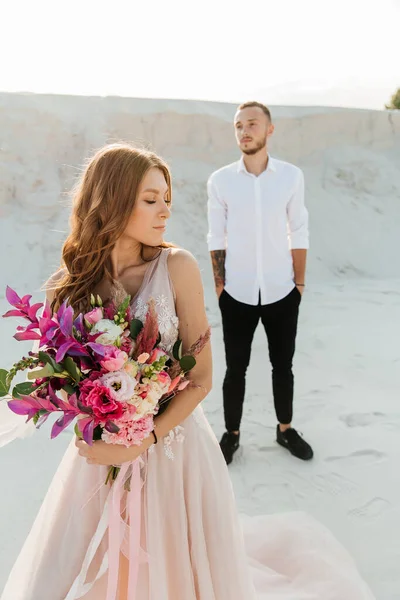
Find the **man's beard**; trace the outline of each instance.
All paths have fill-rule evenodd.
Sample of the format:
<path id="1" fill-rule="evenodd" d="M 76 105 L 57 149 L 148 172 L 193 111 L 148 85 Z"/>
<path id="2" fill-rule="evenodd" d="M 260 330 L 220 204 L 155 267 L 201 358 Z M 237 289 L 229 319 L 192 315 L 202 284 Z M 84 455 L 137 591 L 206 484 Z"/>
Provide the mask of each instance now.
<path id="1" fill-rule="evenodd" d="M 267 140 L 266 136 L 263 141 L 258 142 L 256 146 L 253 148 L 249 149 L 241 148 L 241 151 L 248 156 L 257 154 L 260 151 L 266 147 Z"/>

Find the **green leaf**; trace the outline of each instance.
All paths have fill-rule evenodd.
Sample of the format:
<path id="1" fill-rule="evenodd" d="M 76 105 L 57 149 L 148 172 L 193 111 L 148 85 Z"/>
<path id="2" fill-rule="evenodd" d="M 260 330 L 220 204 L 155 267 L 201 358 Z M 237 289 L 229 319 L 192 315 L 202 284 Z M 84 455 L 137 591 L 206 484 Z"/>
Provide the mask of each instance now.
<path id="1" fill-rule="evenodd" d="M 173 356 L 178 362 L 182 357 L 182 341 L 178 339 L 174 344 L 172 354 L 173 352 Z"/>
<path id="2" fill-rule="evenodd" d="M 196 361 L 194 357 L 189 355 L 185 356 L 183 356 L 179 361 L 180 365 L 182 369 L 185 373 L 189 371 L 196 365 Z"/>
<path id="3" fill-rule="evenodd" d="M 73 357 L 68 357 L 63 361 L 64 367 L 74 381 L 79 382 L 81 378 L 81 372 L 72 358 Z"/>
<path id="4" fill-rule="evenodd" d="M 47 413 L 48 412 L 44 409 L 41 409 L 34 415 L 33 420 L 34 425 L 36 426 L 38 421 L 41 416 Z"/>
<path id="5" fill-rule="evenodd" d="M 7 395 L 9 391 L 9 387 L 10 387 L 6 380 L 9 372 L 4 369 L 0 369 L 0 397 L 3 397 Z"/>
<path id="6" fill-rule="evenodd" d="M 131 298 L 132 297 L 128 295 L 120 305 L 118 308 L 117 312 L 123 315 L 125 315 L 127 309 L 128 309 L 130 302 Z"/>
<path id="7" fill-rule="evenodd" d="M 71 395 L 75 393 L 76 390 L 75 389 L 73 386 L 67 383 L 66 384 L 62 386 L 64 387 L 61 389 L 65 390 L 66 393 Z"/>
<path id="8" fill-rule="evenodd" d="M 33 370 L 28 372 L 27 377 L 27 379 L 32 380 L 44 378 L 52 376 L 54 374 L 54 370 L 52 366 L 50 364 L 46 364 L 43 368 Z"/>
<path id="9" fill-rule="evenodd" d="M 101 426 L 99 425 L 95 427 L 93 433 L 93 439 L 94 441 L 98 441 L 102 439 L 102 433 L 103 431 Z"/>
<path id="10" fill-rule="evenodd" d="M 63 366 L 55 361 L 53 357 L 42 351 L 39 351 L 38 356 L 40 361 L 46 364 L 48 364 L 52 366 L 53 370 L 57 373 L 61 373 L 63 370 Z"/>
<path id="11" fill-rule="evenodd" d="M 143 322 L 138 319 L 133 319 L 130 325 L 130 329 L 131 337 L 135 340 L 141 331 L 143 327 Z"/>
<path id="12" fill-rule="evenodd" d="M 78 426 L 77 422 L 74 427 L 74 431 L 76 436 L 80 439 L 83 439 L 82 433 L 80 431 L 78 427 Z"/>
<path id="13" fill-rule="evenodd" d="M 12 393 L 12 397 L 15 398 L 19 398 L 24 395 L 28 395 L 32 393 L 32 391 L 37 388 L 36 387 L 35 385 L 29 382 L 23 382 L 18 384 L 13 388 Z"/>

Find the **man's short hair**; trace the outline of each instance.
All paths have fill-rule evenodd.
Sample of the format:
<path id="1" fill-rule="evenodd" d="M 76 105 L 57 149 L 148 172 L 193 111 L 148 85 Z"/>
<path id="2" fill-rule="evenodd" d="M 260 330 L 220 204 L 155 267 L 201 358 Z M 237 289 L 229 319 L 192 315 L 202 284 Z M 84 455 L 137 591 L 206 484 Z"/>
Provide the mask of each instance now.
<path id="1" fill-rule="evenodd" d="M 243 104 L 239 105 L 238 110 L 242 110 L 246 108 L 252 108 L 256 107 L 261 108 L 263 112 L 264 112 L 270 121 L 272 121 L 270 109 L 265 105 L 259 102 L 255 101 L 248 101 L 250 102 L 241 103 Z"/>

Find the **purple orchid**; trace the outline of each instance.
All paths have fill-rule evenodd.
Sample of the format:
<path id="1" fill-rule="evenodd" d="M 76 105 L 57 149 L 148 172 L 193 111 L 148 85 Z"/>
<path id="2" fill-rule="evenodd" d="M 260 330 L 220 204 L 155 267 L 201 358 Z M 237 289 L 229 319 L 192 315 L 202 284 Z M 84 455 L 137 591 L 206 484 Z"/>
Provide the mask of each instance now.
<path id="1" fill-rule="evenodd" d="M 77 424 L 78 429 L 82 435 L 83 439 L 87 444 L 92 445 L 93 443 L 93 434 L 96 423 L 94 417 L 88 417 L 84 418 L 78 419 Z"/>
<path id="2" fill-rule="evenodd" d="M 36 423 L 37 429 L 45 422 L 51 413 L 58 412 L 64 413 L 57 419 L 52 428 L 51 435 L 52 439 L 58 436 L 73 420 L 80 412 L 78 408 L 76 395 L 72 394 L 66 402 L 59 398 L 55 393 L 50 383 L 49 386 L 49 394 L 44 398 L 24 395 L 19 398 L 8 401 L 8 406 L 15 414 L 27 416 L 27 422 L 33 418 L 39 412 L 43 412 Z"/>
<path id="3" fill-rule="evenodd" d="M 18 326 L 16 334 L 13 337 L 18 341 L 36 340 L 40 340 L 41 338 L 40 334 L 36 331 L 37 329 L 37 324 L 32 323 L 26 327 Z M 13 310 L 8 312 L 14 312 Z"/>
<path id="4" fill-rule="evenodd" d="M 7 286 L 6 291 L 6 297 L 8 301 L 15 309 L 7 312 L 2 317 L 21 317 L 27 319 L 31 323 L 26 327 L 19 326 L 17 329 L 17 333 L 13 337 L 19 341 L 28 340 L 37 340 L 41 337 L 37 331 L 39 324 L 37 313 L 39 309 L 43 307 L 43 303 L 37 303 L 31 306 L 30 303 L 31 295 L 26 295 L 21 298 L 18 295 L 13 289 Z"/>
<path id="5" fill-rule="evenodd" d="M 57 420 L 53 425 L 51 432 L 51 439 L 53 439 L 59 435 L 73 420 L 76 416 L 76 412 L 64 412 Z"/>
<path id="6" fill-rule="evenodd" d="M 19 341 L 26 340 L 40 340 L 40 346 L 52 345 L 57 350 L 56 361 L 61 362 L 66 354 L 77 357 L 91 357 L 84 344 L 86 333 L 84 325 L 83 316 L 79 315 L 74 321 L 74 309 L 65 301 L 58 309 L 57 314 L 53 317 L 50 305 L 46 302 L 42 316 L 38 318 L 37 313 L 39 309 L 43 307 L 43 303 L 30 304 L 31 295 L 27 295 L 20 298 L 14 290 L 7 286 L 6 293 L 7 300 L 15 309 L 7 312 L 3 317 L 22 317 L 31 322 L 25 327 L 21 326 L 17 327 L 17 332 L 14 337 Z M 82 341 L 77 340 L 74 333 L 78 332 Z"/>
<path id="7" fill-rule="evenodd" d="M 53 412 L 57 410 L 48 398 L 42 398 L 31 396 L 24 395 L 19 398 L 8 401 L 8 406 L 15 414 L 28 416 L 27 422 L 33 418 L 38 411 L 44 410 L 49 413 Z"/>

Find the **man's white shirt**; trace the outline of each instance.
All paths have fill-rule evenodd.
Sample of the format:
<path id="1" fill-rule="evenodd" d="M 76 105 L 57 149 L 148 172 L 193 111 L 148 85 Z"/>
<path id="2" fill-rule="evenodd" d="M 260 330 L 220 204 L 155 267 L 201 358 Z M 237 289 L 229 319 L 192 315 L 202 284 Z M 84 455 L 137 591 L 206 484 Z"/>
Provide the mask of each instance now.
<path id="1" fill-rule="evenodd" d="M 209 230 L 207 238 L 209 250 L 226 250 L 225 273 L 225 290 L 235 299 L 246 304 L 257 305 L 261 296 L 261 304 L 269 304 L 280 300 L 289 294 L 295 285 L 291 249 L 309 249 L 308 214 L 304 201 L 304 179 L 302 171 L 294 165 L 269 157 L 267 168 L 258 177 L 247 171 L 242 157 L 239 161 L 224 167 L 213 173 L 208 180 L 208 214 Z"/>

